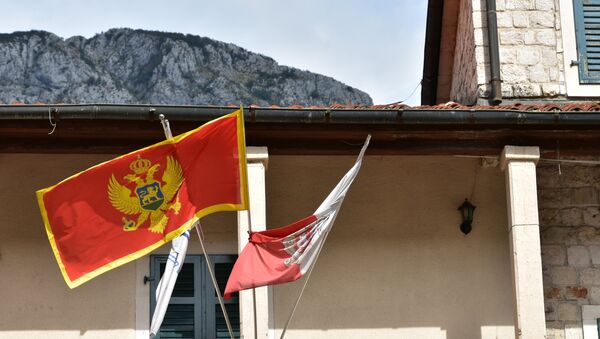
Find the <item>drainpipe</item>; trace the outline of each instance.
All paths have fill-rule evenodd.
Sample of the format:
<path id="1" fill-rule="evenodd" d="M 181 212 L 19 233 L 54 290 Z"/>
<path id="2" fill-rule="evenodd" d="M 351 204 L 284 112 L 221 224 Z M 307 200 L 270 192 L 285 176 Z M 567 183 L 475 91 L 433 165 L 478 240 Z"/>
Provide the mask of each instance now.
<path id="1" fill-rule="evenodd" d="M 491 91 L 489 99 L 492 105 L 499 105 L 502 101 L 501 80 L 500 73 L 499 48 L 498 35 L 496 9 L 496 0 L 486 0 L 487 15 L 488 37 L 491 81 Z"/>

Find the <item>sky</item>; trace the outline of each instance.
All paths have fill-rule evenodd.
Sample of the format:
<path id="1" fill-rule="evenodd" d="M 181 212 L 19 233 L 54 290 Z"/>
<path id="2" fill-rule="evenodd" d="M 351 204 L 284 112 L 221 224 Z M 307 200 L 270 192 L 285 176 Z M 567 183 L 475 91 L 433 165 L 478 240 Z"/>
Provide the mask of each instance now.
<path id="1" fill-rule="evenodd" d="M 235 44 L 248 50 L 272 57 L 280 64 L 327 75 L 370 94 L 375 104 L 384 104 L 402 101 L 417 106 L 420 101 L 420 81 L 422 74 L 427 1 L 423 0 L 224 0 L 217 1 L 185 0 L 158 1 L 154 0 L 0 0 L 4 14 L 0 26 L 0 32 L 5 33 L 35 29 L 48 31 L 64 38 L 80 35 L 88 38 L 111 28 L 123 27 L 193 34 Z"/>

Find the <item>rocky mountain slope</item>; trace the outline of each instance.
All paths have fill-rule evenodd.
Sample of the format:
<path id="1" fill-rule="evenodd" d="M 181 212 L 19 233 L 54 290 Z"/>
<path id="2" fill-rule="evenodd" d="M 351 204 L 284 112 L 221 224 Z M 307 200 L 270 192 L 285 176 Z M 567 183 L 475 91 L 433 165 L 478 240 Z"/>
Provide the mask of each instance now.
<path id="1" fill-rule="evenodd" d="M 18 32 L 0 35 L 0 102 L 7 103 L 19 102 L 30 103 L 135 103 L 194 105 L 257 104 L 263 106 L 274 104 L 282 106 L 297 105 L 328 105 L 337 103 L 373 104 L 369 95 L 329 77 L 280 65 L 271 58 L 251 52 L 237 46 L 202 37 L 172 33 L 125 29 L 112 29 L 88 39 L 76 36 L 65 40 L 51 33 L 40 31 Z"/>

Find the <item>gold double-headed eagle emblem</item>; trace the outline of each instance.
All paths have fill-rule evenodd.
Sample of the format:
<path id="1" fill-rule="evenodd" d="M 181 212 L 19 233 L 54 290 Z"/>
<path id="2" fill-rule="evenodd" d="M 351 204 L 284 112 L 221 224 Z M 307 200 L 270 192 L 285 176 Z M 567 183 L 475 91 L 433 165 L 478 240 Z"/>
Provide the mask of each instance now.
<path id="1" fill-rule="evenodd" d="M 135 231 L 149 219 L 150 224 L 148 228 L 150 232 L 159 233 L 163 232 L 169 220 L 166 213 L 170 208 L 178 215 L 181 205 L 179 201 L 178 192 L 183 180 L 183 172 L 180 164 L 171 156 L 167 156 L 166 168 L 161 179 L 162 183 L 154 179 L 154 175 L 159 171 L 160 164 L 153 165 L 151 161 L 142 158 L 138 155 L 137 159 L 130 163 L 130 168 L 133 172 L 122 177 L 129 183 L 135 183 L 136 186 L 133 193 L 127 186 L 120 184 L 113 173 L 109 180 L 108 187 L 108 197 L 114 208 L 123 213 L 130 216 L 138 216 L 135 221 L 123 215 L 122 224 L 124 231 Z"/>

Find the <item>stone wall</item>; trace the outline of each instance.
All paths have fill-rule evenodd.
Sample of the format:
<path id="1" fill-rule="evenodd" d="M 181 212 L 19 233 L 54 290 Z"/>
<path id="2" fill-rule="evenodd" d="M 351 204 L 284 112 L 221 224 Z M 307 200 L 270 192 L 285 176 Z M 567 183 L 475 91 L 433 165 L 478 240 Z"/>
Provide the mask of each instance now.
<path id="1" fill-rule="evenodd" d="M 443 18 L 441 32 L 441 41 L 440 46 L 437 85 L 436 91 L 437 95 L 437 102 L 445 103 L 451 100 L 450 93 L 454 77 L 456 73 L 453 69 L 457 40 L 456 36 L 457 30 L 460 4 L 462 0 L 444 0 L 443 13 Z"/>
<path id="2" fill-rule="evenodd" d="M 589 165 L 561 165 L 560 172 L 557 164 L 541 163 L 538 167 L 538 184 L 542 253 L 542 260 L 544 280 L 545 304 L 548 338 L 566 338 L 565 330 L 574 334 L 581 334 L 581 305 L 592 304 L 600 305 L 600 206 L 598 196 L 600 185 L 600 167 Z"/>
<path id="3" fill-rule="evenodd" d="M 475 104 L 477 99 L 477 69 L 475 55 L 472 8 L 472 0 L 461 0 L 460 3 L 456 36 L 456 41 L 453 64 L 453 73 L 450 95 L 451 100 L 465 104 Z"/>
<path id="4" fill-rule="evenodd" d="M 547 98 L 565 95 L 565 87 L 563 70 L 561 33 L 560 29 L 559 0 L 496 0 L 497 16 L 502 85 L 502 94 L 505 99 Z M 477 76 L 478 96 L 486 99 L 489 95 L 489 85 L 490 78 L 489 71 L 488 38 L 485 0 L 473 0 L 472 10 L 474 26 L 475 48 L 475 54 L 477 65 Z"/>

